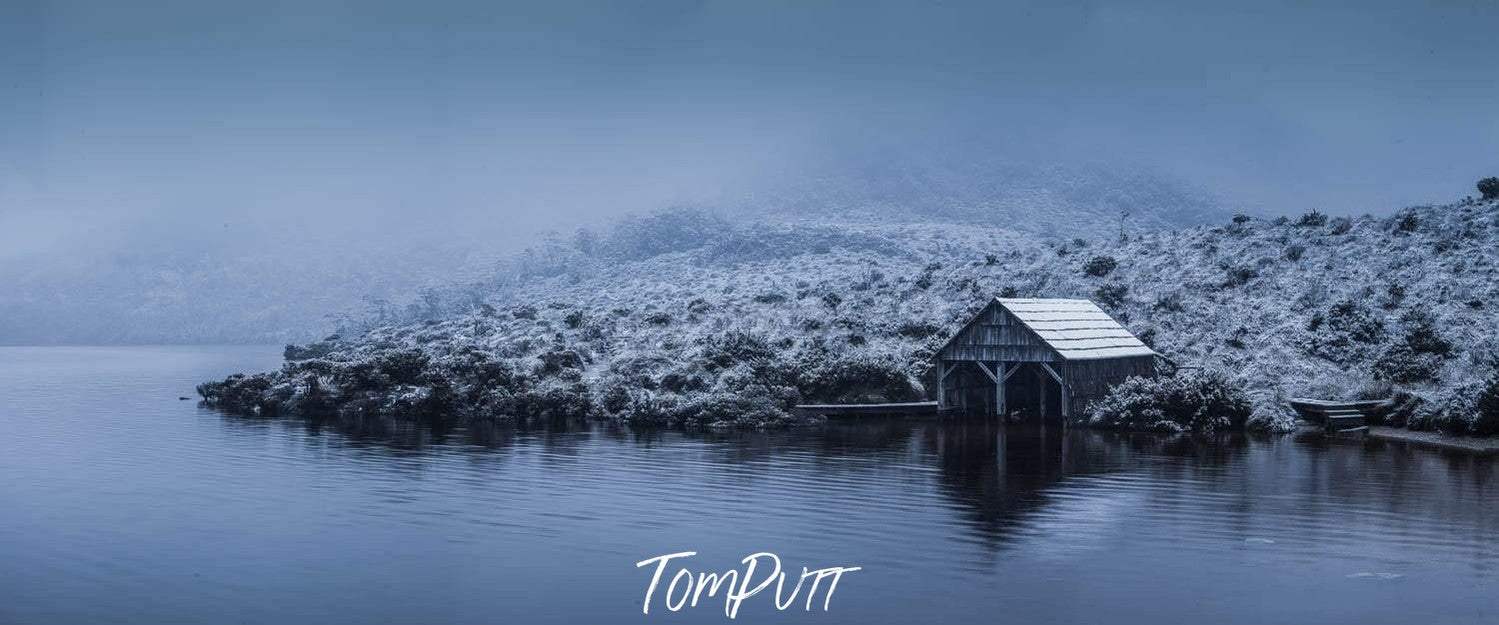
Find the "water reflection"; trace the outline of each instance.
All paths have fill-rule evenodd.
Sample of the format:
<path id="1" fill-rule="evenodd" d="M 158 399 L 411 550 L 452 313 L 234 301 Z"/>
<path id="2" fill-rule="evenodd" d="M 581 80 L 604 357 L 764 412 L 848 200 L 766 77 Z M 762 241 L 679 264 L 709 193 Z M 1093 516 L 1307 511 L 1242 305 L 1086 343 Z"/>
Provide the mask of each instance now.
<path id="1" fill-rule="evenodd" d="M 247 417 L 215 413 L 230 430 L 265 433 L 268 427 L 301 431 L 304 445 L 358 448 L 424 462 L 441 462 L 452 454 L 502 457 L 516 447 L 538 450 L 550 463 L 602 452 L 607 459 L 636 448 L 672 456 L 690 455 L 692 466 L 738 467 L 735 474 L 762 477 L 778 474 L 798 488 L 822 488 L 818 482 L 874 479 L 888 468 L 925 468 L 935 477 L 933 485 L 975 544 L 995 553 L 1035 529 L 1038 517 L 1053 518 L 1085 496 L 1119 504 L 1128 499 L 1158 511 L 1175 507 L 1180 515 L 1209 504 L 1198 522 L 1215 522 L 1238 539 L 1253 540 L 1261 516 L 1278 515 L 1302 524 L 1346 525 L 1347 507 L 1472 525 L 1479 531 L 1499 530 L 1499 518 L 1488 513 L 1496 467 L 1494 458 L 1457 452 L 1442 452 L 1375 440 L 1334 440 L 1319 436 L 1288 438 L 1243 435 L 1165 436 L 1002 424 L 988 420 L 933 421 L 878 420 L 834 423 L 824 428 L 784 431 L 684 431 L 571 420 L 534 423 L 415 421 L 385 417 L 348 417 L 313 419 Z M 1109 476 L 1127 476 L 1135 484 L 1104 480 Z"/>
<path id="2" fill-rule="evenodd" d="M 807 430 L 765 432 L 634 429 L 596 423 L 466 424 L 373 418 L 308 420 L 225 415 L 176 400 L 198 381 L 277 366 L 280 348 L 104 348 L 0 352 L 0 415 L 12 416 L 0 443 L 0 620 L 8 623 L 329 622 L 561 623 L 661 621 L 638 611 L 643 581 L 632 564 L 653 555 L 691 549 L 724 566 L 754 551 L 773 550 L 799 565 L 851 564 L 867 568 L 839 590 L 841 606 L 829 614 L 741 614 L 744 622 L 898 623 L 921 622 L 1213 622 L 1499 623 L 1499 495 L 1495 459 L 1387 443 L 1275 437 L 1163 437 L 1003 426 L 987 421 L 860 421 Z M 714 620 L 707 610 L 684 618 Z"/>

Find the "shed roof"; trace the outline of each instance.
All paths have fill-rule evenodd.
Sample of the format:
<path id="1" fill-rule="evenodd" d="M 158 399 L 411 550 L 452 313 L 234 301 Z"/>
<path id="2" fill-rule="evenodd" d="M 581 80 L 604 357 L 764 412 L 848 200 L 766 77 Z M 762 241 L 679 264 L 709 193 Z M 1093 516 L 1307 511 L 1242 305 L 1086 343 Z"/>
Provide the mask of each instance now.
<path id="1" fill-rule="evenodd" d="M 1064 359 L 1075 360 L 1151 356 L 1157 354 L 1091 301 L 1082 299 L 997 298 L 996 302 L 1038 336 Z"/>

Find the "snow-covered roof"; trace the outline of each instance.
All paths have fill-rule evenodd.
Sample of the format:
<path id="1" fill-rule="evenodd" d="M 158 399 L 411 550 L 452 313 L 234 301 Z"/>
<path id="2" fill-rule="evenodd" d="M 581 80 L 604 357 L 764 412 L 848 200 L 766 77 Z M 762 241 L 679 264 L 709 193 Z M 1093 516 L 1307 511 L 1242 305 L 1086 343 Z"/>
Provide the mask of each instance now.
<path id="1" fill-rule="evenodd" d="M 1022 322 L 1065 359 L 1074 360 L 1128 357 L 1156 355 L 1154 351 L 1137 338 L 1091 301 L 1081 299 L 996 298 L 999 305 Z"/>

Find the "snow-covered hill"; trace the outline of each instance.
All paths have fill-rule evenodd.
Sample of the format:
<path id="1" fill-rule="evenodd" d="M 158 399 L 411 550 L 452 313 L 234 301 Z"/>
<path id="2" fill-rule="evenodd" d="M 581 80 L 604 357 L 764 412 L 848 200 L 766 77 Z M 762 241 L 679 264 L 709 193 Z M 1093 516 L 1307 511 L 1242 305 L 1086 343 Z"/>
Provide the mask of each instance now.
<path id="1" fill-rule="evenodd" d="M 972 311 L 993 296 L 1090 297 L 1179 364 L 1217 369 L 1249 391 L 1256 428 L 1285 429 L 1292 423 L 1283 399 L 1294 396 L 1344 397 L 1410 394 L 1401 417 L 1426 428 L 1473 417 L 1473 404 L 1499 353 L 1499 204 L 1467 201 L 1454 205 L 1410 208 L 1388 218 L 1329 218 L 1318 213 L 1275 222 L 1242 217 L 1217 225 L 1054 241 L 986 224 L 904 223 L 882 220 L 729 221 L 685 210 L 624 222 L 611 233 L 534 252 L 521 271 L 489 295 L 468 294 L 475 307 L 443 318 L 385 326 L 309 346 L 280 372 L 231 379 L 201 389 L 210 402 L 238 409 L 406 413 L 441 412 L 475 418 L 550 415 L 592 416 L 634 422 L 755 425 L 788 422 L 787 407 L 798 401 L 907 400 L 930 395 L 930 356 Z"/>
<path id="2" fill-rule="evenodd" d="M 232 227 L 201 215 L 186 223 L 161 220 L 137 224 L 109 249 L 0 258 L 0 344 L 244 342 L 300 341 L 319 336 L 346 320 L 418 320 L 473 305 L 471 282 L 490 275 L 482 292 L 553 268 L 557 255 L 568 261 L 575 249 L 587 249 L 589 237 L 608 239 L 608 231 L 556 237 L 494 272 L 495 259 L 509 257 L 514 248 L 495 239 L 504 219 L 466 228 L 447 220 L 383 227 L 351 217 L 352 223 L 268 224 L 241 214 Z M 1227 217 L 1210 198 L 1168 179 L 1142 172 L 992 162 L 976 159 L 903 156 L 900 160 L 845 158 L 763 182 L 752 193 L 726 189 L 722 198 L 704 200 L 718 214 L 778 221 L 810 216 L 834 223 L 852 216 L 926 223 L 976 223 L 1039 235 L 1096 236 L 1120 230 L 1184 226 Z M 641 232 L 641 242 L 616 246 L 632 260 L 699 242 L 695 232 L 661 229 L 671 224 L 655 218 Z"/>

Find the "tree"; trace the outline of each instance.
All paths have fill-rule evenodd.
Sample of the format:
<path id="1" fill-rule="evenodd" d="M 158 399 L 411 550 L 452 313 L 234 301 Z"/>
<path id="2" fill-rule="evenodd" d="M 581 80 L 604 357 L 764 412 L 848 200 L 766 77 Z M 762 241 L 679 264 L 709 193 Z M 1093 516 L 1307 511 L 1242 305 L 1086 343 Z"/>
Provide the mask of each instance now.
<path id="1" fill-rule="evenodd" d="M 1477 182 L 1476 186 L 1483 199 L 1488 200 L 1499 198 L 1499 177 L 1488 177 L 1482 179 Z"/>

